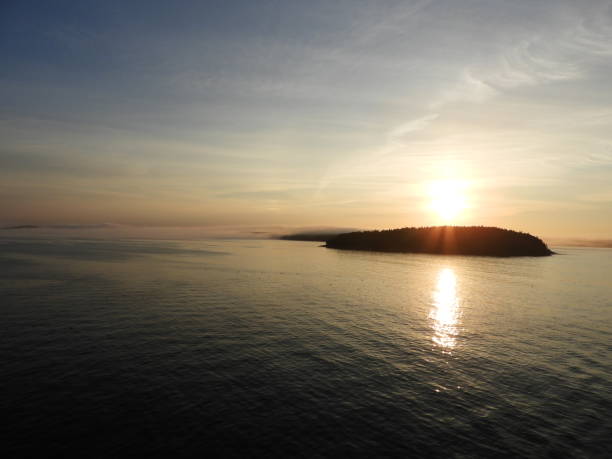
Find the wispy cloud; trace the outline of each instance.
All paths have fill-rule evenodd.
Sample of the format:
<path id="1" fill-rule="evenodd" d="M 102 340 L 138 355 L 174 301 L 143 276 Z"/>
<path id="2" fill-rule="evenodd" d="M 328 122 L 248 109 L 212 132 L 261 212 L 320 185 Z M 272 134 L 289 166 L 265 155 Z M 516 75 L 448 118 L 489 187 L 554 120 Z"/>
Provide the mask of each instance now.
<path id="1" fill-rule="evenodd" d="M 439 117 L 439 114 L 435 113 L 432 113 L 416 119 L 409 121 L 394 128 L 389 132 L 388 137 L 389 142 L 392 143 L 401 142 L 404 137 L 409 134 L 426 129 L 429 125 Z"/>

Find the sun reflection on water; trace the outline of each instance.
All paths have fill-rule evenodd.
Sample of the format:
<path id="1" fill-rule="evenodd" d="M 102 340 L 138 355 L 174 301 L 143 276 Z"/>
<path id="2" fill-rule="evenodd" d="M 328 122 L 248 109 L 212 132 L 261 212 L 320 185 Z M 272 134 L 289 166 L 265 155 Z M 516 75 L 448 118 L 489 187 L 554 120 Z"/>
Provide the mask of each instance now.
<path id="1" fill-rule="evenodd" d="M 458 333 L 458 326 L 460 314 L 456 285 L 456 276 L 454 272 L 451 268 L 444 268 L 438 275 L 436 289 L 433 294 L 433 306 L 428 317 L 433 320 L 432 326 L 434 333 L 432 337 L 433 342 L 449 351 L 456 346 L 456 337 Z"/>

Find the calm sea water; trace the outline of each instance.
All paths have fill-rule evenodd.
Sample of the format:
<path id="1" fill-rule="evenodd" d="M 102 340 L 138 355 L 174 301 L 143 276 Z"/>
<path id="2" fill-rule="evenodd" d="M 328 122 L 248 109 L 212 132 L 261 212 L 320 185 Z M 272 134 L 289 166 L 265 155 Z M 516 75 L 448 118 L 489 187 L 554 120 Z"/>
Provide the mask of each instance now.
<path id="1" fill-rule="evenodd" d="M 285 241 L 105 241 L 0 240 L 0 313 L 1 410 L 6 421 L 1 446 L 13 456 L 26 456 L 43 447 L 47 457 L 59 453 L 95 458 L 138 453 L 176 456 L 391 457 L 611 457 L 612 437 L 612 249 L 558 249 L 562 256 L 510 259 L 333 251 L 313 243 Z"/>

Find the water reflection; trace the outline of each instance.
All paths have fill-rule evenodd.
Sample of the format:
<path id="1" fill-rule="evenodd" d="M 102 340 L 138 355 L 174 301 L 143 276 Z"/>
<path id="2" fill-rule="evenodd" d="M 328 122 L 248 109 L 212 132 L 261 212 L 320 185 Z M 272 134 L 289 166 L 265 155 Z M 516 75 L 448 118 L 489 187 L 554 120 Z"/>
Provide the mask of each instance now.
<path id="1" fill-rule="evenodd" d="M 456 276 L 453 270 L 449 268 L 444 268 L 438 275 L 438 280 L 436 285 L 436 289 L 433 294 L 433 306 L 428 317 L 433 320 L 432 327 L 434 332 L 432 339 L 435 343 L 450 351 L 456 344 L 456 337 L 458 333 L 458 325 L 460 313 L 456 285 Z"/>

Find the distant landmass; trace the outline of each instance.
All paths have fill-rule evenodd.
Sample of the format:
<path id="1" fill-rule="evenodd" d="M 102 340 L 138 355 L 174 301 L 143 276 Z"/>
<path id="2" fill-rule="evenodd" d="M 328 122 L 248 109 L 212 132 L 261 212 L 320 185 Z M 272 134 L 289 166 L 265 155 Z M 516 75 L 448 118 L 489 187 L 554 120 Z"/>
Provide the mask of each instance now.
<path id="1" fill-rule="evenodd" d="M 34 229 L 39 228 L 38 226 L 34 225 L 17 225 L 13 226 L 10 226 L 2 227 L 2 229 L 7 230 L 26 229 Z"/>
<path id="2" fill-rule="evenodd" d="M 313 241 L 326 242 L 337 235 L 356 231 L 355 229 L 351 229 L 327 228 L 329 229 L 309 230 L 301 231 L 296 233 L 285 235 L 277 237 L 282 240 L 305 241 Z"/>
<path id="3" fill-rule="evenodd" d="M 326 242 L 331 238 L 337 236 L 337 234 L 322 233 L 298 233 L 294 234 L 280 236 L 281 240 L 306 241 L 313 241 Z"/>
<path id="4" fill-rule="evenodd" d="M 406 228 L 377 231 L 363 231 L 341 234 L 328 239 L 325 247 L 337 249 L 413 253 L 472 255 L 504 257 L 527 256 L 548 256 L 554 254 L 541 239 L 529 234 L 495 227 L 473 226 L 468 227 L 452 226 Z"/>
<path id="5" fill-rule="evenodd" d="M 547 238 L 547 239 L 551 245 L 565 247 L 580 247 L 603 248 L 612 248 L 612 239 L 592 239 L 570 238 Z"/>

